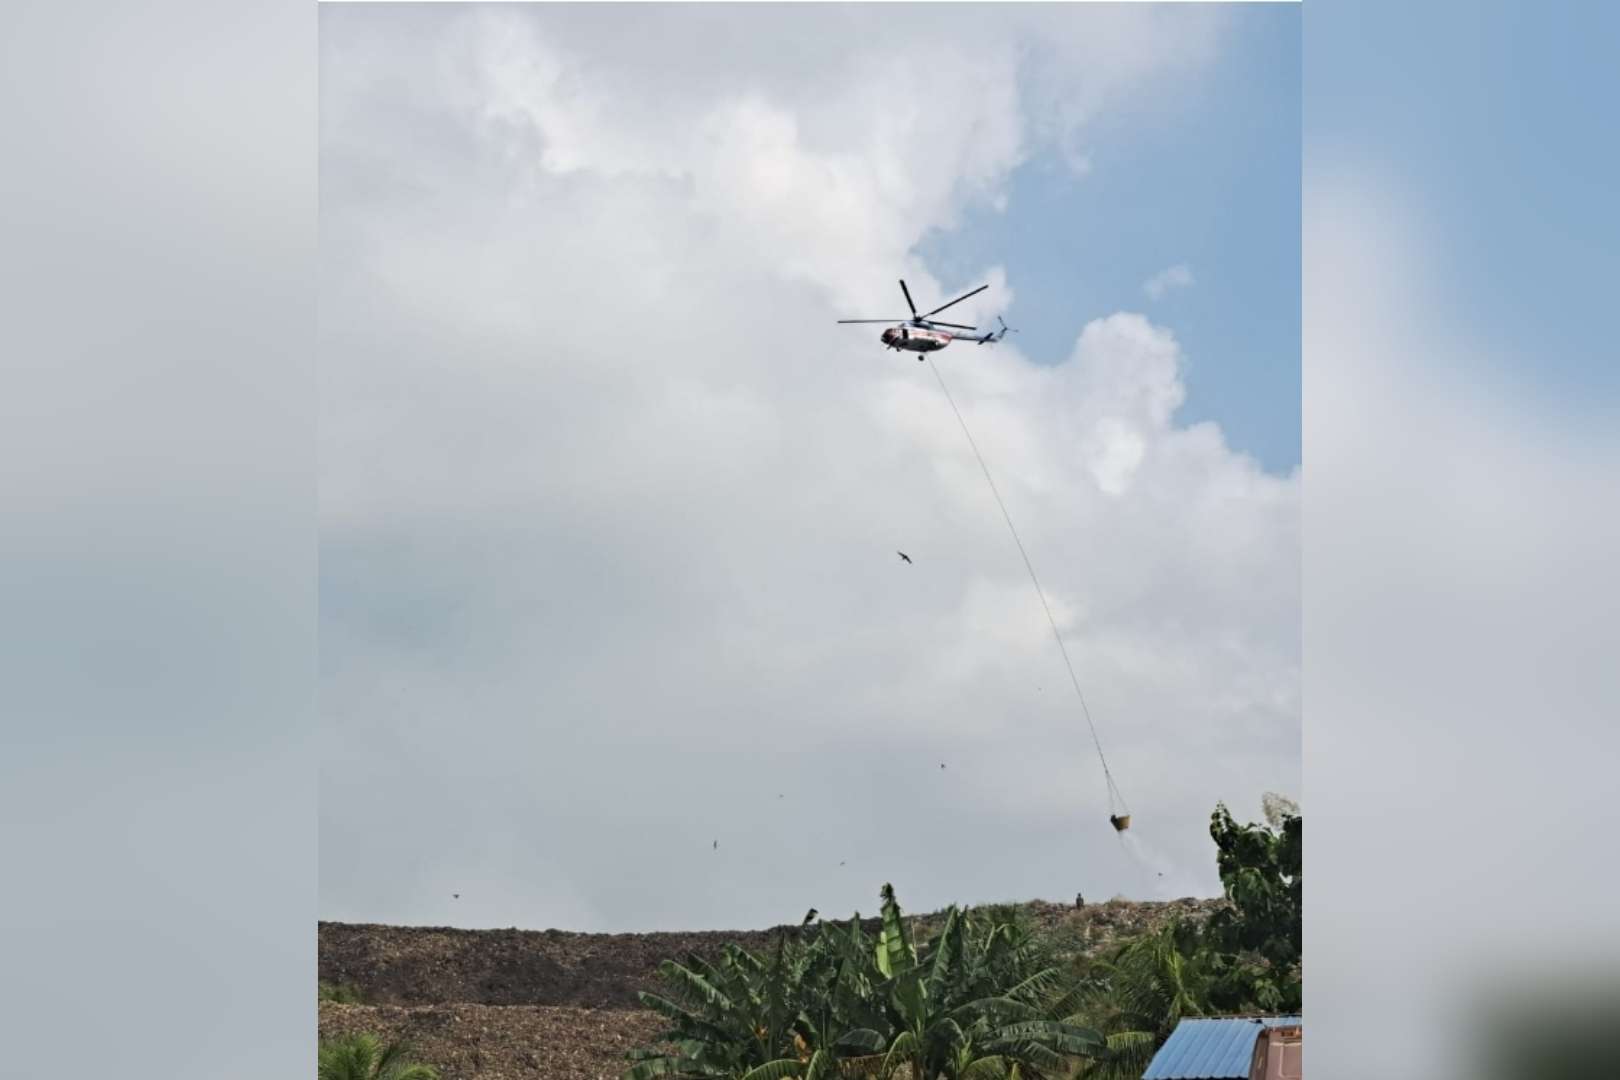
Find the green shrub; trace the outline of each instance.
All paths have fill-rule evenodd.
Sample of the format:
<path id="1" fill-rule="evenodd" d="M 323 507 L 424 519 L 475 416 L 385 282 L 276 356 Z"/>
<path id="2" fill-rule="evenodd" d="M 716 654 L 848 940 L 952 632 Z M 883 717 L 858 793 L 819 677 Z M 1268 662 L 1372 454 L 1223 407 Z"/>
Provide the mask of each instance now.
<path id="1" fill-rule="evenodd" d="M 318 1000 L 347 1004 L 360 1004 L 364 1001 L 358 988 L 345 984 L 335 984 L 320 980 L 318 984 Z"/>
<path id="2" fill-rule="evenodd" d="M 410 1060 L 411 1050 L 401 1042 L 384 1043 L 373 1035 L 361 1033 L 321 1040 L 318 1054 L 318 1080 L 439 1080 L 439 1071 L 432 1066 Z"/>

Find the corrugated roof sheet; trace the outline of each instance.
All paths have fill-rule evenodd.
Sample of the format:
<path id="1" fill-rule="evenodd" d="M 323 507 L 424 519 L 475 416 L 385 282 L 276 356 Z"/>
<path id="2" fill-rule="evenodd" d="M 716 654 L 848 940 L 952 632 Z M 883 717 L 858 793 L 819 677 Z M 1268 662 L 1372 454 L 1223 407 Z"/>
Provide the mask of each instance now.
<path id="1" fill-rule="evenodd" d="M 1231 1080 L 1248 1077 L 1256 1038 L 1262 1030 L 1269 1027 L 1302 1025 L 1302 1017 L 1185 1019 L 1181 1021 L 1170 1037 L 1155 1055 L 1143 1076 L 1143 1080 Z"/>

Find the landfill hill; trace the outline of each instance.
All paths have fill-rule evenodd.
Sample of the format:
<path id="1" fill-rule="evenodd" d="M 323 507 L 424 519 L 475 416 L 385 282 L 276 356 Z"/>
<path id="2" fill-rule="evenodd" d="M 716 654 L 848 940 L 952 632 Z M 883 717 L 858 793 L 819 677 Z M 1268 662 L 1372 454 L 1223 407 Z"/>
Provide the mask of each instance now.
<path id="1" fill-rule="evenodd" d="M 353 988 L 365 1004 L 319 1003 L 319 1029 L 322 1036 L 363 1031 L 412 1043 L 418 1059 L 440 1068 L 443 1080 L 616 1080 L 626 1068 L 625 1052 L 651 1043 L 663 1029 L 659 1017 L 641 1008 L 636 993 L 657 988 L 656 968 L 662 961 L 692 954 L 713 958 L 727 941 L 763 952 L 782 928 L 728 932 L 592 934 L 550 930 L 476 930 L 321 922 L 318 927 L 318 965 L 321 982 Z M 1034 928 L 1068 953 L 1091 954 L 1178 916 L 1201 921 L 1222 901 L 1188 898 L 1164 902 L 1107 901 L 1082 908 L 1036 900 L 1018 905 Z M 909 917 L 916 932 L 925 936 L 944 919 L 939 913 Z M 862 920 L 874 934 L 878 920 Z"/>

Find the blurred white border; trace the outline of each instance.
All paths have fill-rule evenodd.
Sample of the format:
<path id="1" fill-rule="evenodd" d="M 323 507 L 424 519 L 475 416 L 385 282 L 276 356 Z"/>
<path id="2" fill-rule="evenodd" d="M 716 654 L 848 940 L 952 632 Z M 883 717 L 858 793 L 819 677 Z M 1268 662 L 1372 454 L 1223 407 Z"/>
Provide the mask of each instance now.
<path id="1" fill-rule="evenodd" d="M 6 34 L 8 197 L 2 204 L 8 341 L 4 350 L 3 704 L 0 820 L 8 873 L 0 925 L 9 970 L 0 1006 L 11 1021 L 6 1068 L 16 1075 L 46 1075 L 72 1045 L 75 1072 L 175 1076 L 293 1076 L 313 1064 L 314 750 L 313 338 L 315 9 L 302 3 L 250 9 L 198 3 L 68 8 L 24 0 Z M 1444 239 L 1423 233 L 1422 200 L 1469 193 L 1414 191 L 1372 145 L 1337 145 L 1328 159 L 1308 140 L 1305 282 L 1307 793 L 1312 818 L 1307 926 L 1313 1077 L 1459 1075 L 1484 1013 L 1471 1007 L 1482 988 L 1536 986 L 1529 972 L 1613 971 L 1615 628 L 1614 434 L 1530 408 L 1512 386 L 1534 377 L 1536 357 L 1499 356 L 1490 312 L 1447 292 Z M 1401 7 L 1354 12 L 1403 33 Z M 158 649 L 158 626 L 181 630 Z"/>

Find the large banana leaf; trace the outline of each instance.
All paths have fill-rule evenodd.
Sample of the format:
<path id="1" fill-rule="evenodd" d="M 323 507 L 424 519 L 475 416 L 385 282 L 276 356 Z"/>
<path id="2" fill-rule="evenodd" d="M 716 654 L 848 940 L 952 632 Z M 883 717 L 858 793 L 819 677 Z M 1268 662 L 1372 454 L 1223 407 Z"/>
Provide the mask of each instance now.
<path id="1" fill-rule="evenodd" d="M 739 946 L 734 944 L 729 944 L 724 947 L 723 952 L 724 957 L 737 966 L 756 972 L 762 972 L 766 970 L 766 964 L 763 960 Z"/>
<path id="2" fill-rule="evenodd" d="M 976 1059 L 958 1074 L 958 1080 L 1007 1080 L 1010 1070 L 1017 1067 L 999 1054 Z"/>
<path id="3" fill-rule="evenodd" d="M 1041 1010 L 1027 1002 L 1008 997 L 993 997 L 973 1000 L 957 1007 L 949 1014 L 960 1021 L 980 1019 L 1002 1024 L 1044 1018 Z"/>
<path id="4" fill-rule="evenodd" d="M 965 927 L 958 910 L 953 906 L 948 912 L 946 922 L 934 947 L 927 988 L 927 996 L 935 1002 L 944 1002 L 946 991 L 952 971 L 952 965 L 960 961 Z"/>
<path id="5" fill-rule="evenodd" d="M 985 1049 L 1010 1060 L 1030 1066 L 1037 1073 L 1059 1073 L 1065 1068 L 1066 1058 L 1054 1050 L 1038 1042 L 1026 1040 L 1017 1042 L 993 1042 L 986 1045 Z"/>
<path id="6" fill-rule="evenodd" d="M 760 1066 L 743 1075 L 742 1080 L 827 1080 L 837 1074 L 838 1062 L 833 1056 L 824 1051 L 816 1051 L 807 1062 L 796 1059 L 783 1059 Z"/>
<path id="7" fill-rule="evenodd" d="M 790 985 L 787 976 L 788 966 L 785 961 L 787 946 L 786 934 L 779 934 L 776 951 L 767 973 L 767 985 L 764 1004 L 766 1016 L 767 1037 L 769 1048 L 773 1050 L 782 1043 L 785 1037 L 787 998 L 799 989 L 797 985 Z"/>
<path id="8" fill-rule="evenodd" d="M 834 1055 L 826 1051 L 818 1051 L 811 1057 L 804 1074 L 804 1080 L 829 1080 L 838 1072 L 838 1062 Z"/>
<path id="9" fill-rule="evenodd" d="M 966 1031 L 953 1019 L 947 1017 L 932 1023 L 925 1033 L 923 1043 L 927 1059 L 931 1062 L 943 1061 L 955 1056 L 969 1041 Z"/>
<path id="10" fill-rule="evenodd" d="M 982 1044 L 983 1050 L 1021 1064 L 1037 1076 L 1071 1075 L 1078 1062 L 1092 1062 L 1102 1059 L 1107 1053 L 1100 1036 L 1082 1029 L 1061 1030 L 1066 1026 L 1045 1021 L 1035 1021 L 1006 1027 L 991 1033 Z"/>
<path id="11" fill-rule="evenodd" d="M 837 1050 L 855 1051 L 874 1053 L 883 1049 L 887 1041 L 882 1033 L 872 1029 L 863 1028 L 847 1031 L 839 1036 L 834 1045 Z"/>
<path id="12" fill-rule="evenodd" d="M 912 969 L 916 963 L 916 952 L 905 924 L 891 884 L 886 883 L 881 890 L 882 902 L 882 927 L 876 953 L 876 960 L 879 971 L 887 978 L 893 978 Z"/>
<path id="13" fill-rule="evenodd" d="M 1055 968 L 1046 968 L 1032 974 L 1020 982 L 1004 991 L 1003 997 L 1035 1003 L 1054 1004 L 1061 996 L 1064 986 L 1064 977 L 1062 972 Z"/>
<path id="14" fill-rule="evenodd" d="M 1082 1075 L 1089 1080 L 1137 1080 L 1150 1062 L 1157 1048 L 1159 1041 L 1153 1033 L 1145 1031 L 1127 1031 L 1106 1036 L 1107 1052 L 1096 1059 L 1096 1064 Z"/>
<path id="15" fill-rule="evenodd" d="M 1065 1055 L 1084 1056 L 1098 1055 L 1106 1052 L 1107 1044 L 1102 1034 L 1094 1029 L 1047 1020 L 1035 1020 L 1012 1024 L 996 1029 L 992 1037 L 997 1044 L 1010 1042 L 1035 1041 Z"/>
<path id="16" fill-rule="evenodd" d="M 807 1069 L 807 1063 L 795 1058 L 786 1058 L 777 1060 L 757 1067 L 744 1074 L 740 1080 L 799 1080 Z"/>
<path id="17" fill-rule="evenodd" d="M 919 1029 L 927 1023 L 928 1001 L 923 981 L 918 971 L 912 969 L 891 981 L 890 1000 L 904 1025 Z"/>
<path id="18" fill-rule="evenodd" d="M 621 1080 L 654 1080 L 661 1077 L 696 1078 L 703 1077 L 723 1077 L 727 1075 L 725 1069 L 703 1066 L 689 1060 L 670 1057 L 664 1057 L 640 1062 L 622 1074 Z"/>
<path id="19" fill-rule="evenodd" d="M 693 1022 L 703 1022 L 704 1018 L 685 1005 L 672 999 L 650 991 L 637 991 L 637 998 L 644 1007 L 661 1015 L 670 1020 L 678 1023 Z"/>
<path id="20" fill-rule="evenodd" d="M 904 1031 L 897 1036 L 890 1046 L 877 1075 L 886 1078 L 892 1076 L 894 1069 L 919 1057 L 921 1048 L 916 1035 L 910 1031 Z"/>
<path id="21" fill-rule="evenodd" d="M 728 1010 L 734 1007 L 729 997 L 719 989 L 712 974 L 707 975 L 672 961 L 664 961 L 659 968 L 659 974 L 668 982 L 672 984 L 681 995 L 702 1003 L 707 1008 L 713 1010 Z"/>

